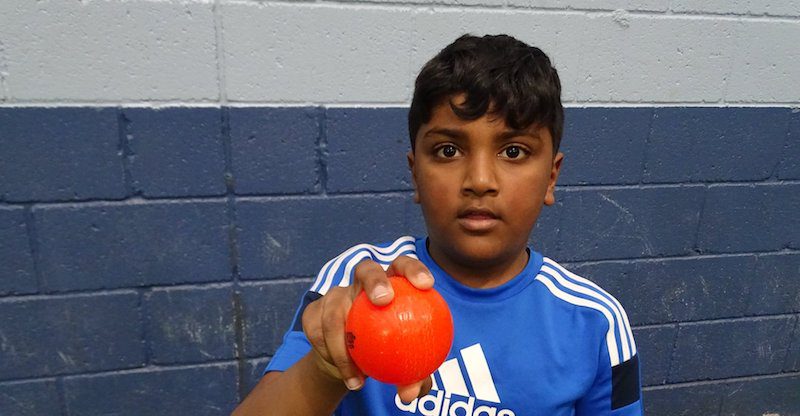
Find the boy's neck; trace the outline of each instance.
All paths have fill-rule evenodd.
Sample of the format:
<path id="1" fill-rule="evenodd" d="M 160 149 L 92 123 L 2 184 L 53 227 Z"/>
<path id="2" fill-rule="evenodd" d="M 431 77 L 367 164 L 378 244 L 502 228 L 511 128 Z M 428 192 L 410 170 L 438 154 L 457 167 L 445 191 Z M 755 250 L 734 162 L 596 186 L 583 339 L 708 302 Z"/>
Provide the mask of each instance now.
<path id="1" fill-rule="evenodd" d="M 497 287 L 513 279 L 526 267 L 530 254 L 526 248 L 505 258 L 500 258 L 490 263 L 478 263 L 452 258 L 428 240 L 428 251 L 432 259 L 447 273 L 458 282 L 469 287 L 481 289 Z"/>

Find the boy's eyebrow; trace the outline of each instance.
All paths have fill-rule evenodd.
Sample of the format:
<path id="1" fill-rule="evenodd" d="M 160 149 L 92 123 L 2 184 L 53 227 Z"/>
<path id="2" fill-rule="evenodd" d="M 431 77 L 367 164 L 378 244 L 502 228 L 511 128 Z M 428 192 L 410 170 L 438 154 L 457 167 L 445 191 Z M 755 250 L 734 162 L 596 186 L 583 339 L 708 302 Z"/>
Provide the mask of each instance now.
<path id="1" fill-rule="evenodd" d="M 446 128 L 441 127 L 439 128 L 434 128 L 430 130 L 425 133 L 424 137 L 431 135 L 437 134 L 447 136 L 453 138 L 464 138 L 466 135 L 464 131 L 458 129 Z"/>

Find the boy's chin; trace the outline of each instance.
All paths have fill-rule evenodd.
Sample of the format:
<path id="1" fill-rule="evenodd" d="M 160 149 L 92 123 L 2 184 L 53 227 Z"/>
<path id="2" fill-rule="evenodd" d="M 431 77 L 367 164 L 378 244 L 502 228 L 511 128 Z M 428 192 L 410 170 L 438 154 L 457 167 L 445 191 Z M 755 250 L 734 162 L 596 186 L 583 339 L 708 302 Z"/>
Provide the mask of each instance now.
<path id="1" fill-rule="evenodd" d="M 513 261 L 521 252 L 525 250 L 526 244 L 520 245 L 505 241 L 497 241 L 494 239 L 483 237 L 469 237 L 459 239 L 456 243 L 451 246 L 452 252 L 448 254 L 460 263 L 466 266 L 481 267 L 491 266 L 508 261 Z"/>

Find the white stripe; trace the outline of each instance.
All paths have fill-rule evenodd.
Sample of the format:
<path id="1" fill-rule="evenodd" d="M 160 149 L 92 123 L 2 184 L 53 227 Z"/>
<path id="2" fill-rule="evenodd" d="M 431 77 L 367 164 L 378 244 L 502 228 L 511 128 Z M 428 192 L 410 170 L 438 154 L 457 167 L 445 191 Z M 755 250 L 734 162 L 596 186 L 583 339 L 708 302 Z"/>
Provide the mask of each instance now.
<path id="1" fill-rule="evenodd" d="M 327 278 L 334 274 L 338 267 L 345 258 L 357 251 L 369 247 L 375 247 L 368 244 L 359 244 L 348 249 L 339 255 L 330 260 L 321 268 L 311 289 L 324 294 L 318 286 Z M 384 249 L 377 248 L 390 253 L 397 247 L 410 241 L 414 241 L 413 237 L 409 236 L 403 236 L 392 243 L 391 245 Z M 336 266 L 330 268 L 328 267 L 336 262 Z M 332 283 L 328 283 L 327 285 L 328 289 Z"/>
<path id="2" fill-rule="evenodd" d="M 364 259 L 371 257 L 371 252 L 363 252 L 358 254 L 348 261 L 344 271 L 343 276 L 339 284 L 342 287 L 346 287 L 350 285 L 352 276 L 353 275 L 352 270 Z M 396 258 L 404 255 L 416 258 L 416 256 L 410 254 L 414 252 L 409 247 L 409 251 L 403 251 L 404 247 L 398 250 L 390 257 L 383 256 L 375 258 L 375 253 L 372 253 L 372 255 L 384 271 L 388 270 L 391 263 Z"/>
<path id="3" fill-rule="evenodd" d="M 476 344 L 461 350 L 461 354 L 463 358 L 467 372 L 477 399 L 497 403 L 501 403 L 487 362 L 484 353 L 480 344 Z"/>
<path id="4" fill-rule="evenodd" d="M 576 281 L 584 283 L 594 288 L 598 291 L 608 296 L 613 302 L 617 309 L 618 316 L 621 315 L 624 328 L 630 342 L 630 355 L 631 357 L 636 354 L 637 350 L 628 317 L 623 307 L 615 297 L 611 295 L 595 283 L 587 279 L 577 275 L 563 267 L 551 259 L 545 258 L 544 260 L 546 264 L 554 267 L 561 271 L 564 274 Z"/>
<path id="5" fill-rule="evenodd" d="M 550 264 L 545 262 L 542 267 L 542 271 L 549 270 L 553 272 L 548 274 L 552 277 L 562 286 L 575 292 L 577 292 L 595 299 L 608 307 L 614 315 L 618 324 L 618 328 L 624 332 L 620 332 L 620 339 L 622 346 L 622 351 L 623 361 L 627 361 L 631 356 L 631 352 L 628 345 L 628 337 L 624 322 L 617 307 L 611 303 L 608 299 L 597 293 L 595 290 L 579 285 L 568 280 L 556 269 Z"/>
<path id="6" fill-rule="evenodd" d="M 457 359 L 454 358 L 444 362 L 438 369 L 442 382 L 446 397 L 450 397 L 451 394 L 457 394 L 465 397 L 469 397 L 469 393 L 459 365 Z"/>
<path id="7" fill-rule="evenodd" d="M 399 246 L 414 242 L 414 237 L 410 236 L 405 236 L 398 239 L 386 248 L 381 248 L 367 244 L 360 244 L 352 247 L 329 261 L 322 267 L 312 288 L 316 288 L 316 292 L 324 295 L 330 288 L 333 283 L 333 279 L 337 271 L 340 267 L 345 258 L 360 250 L 372 248 L 377 252 L 383 255 L 388 255 L 396 250 Z M 321 286 L 317 288 L 320 283 Z"/>
<path id="8" fill-rule="evenodd" d="M 439 390 L 439 387 L 436 381 L 436 378 L 434 374 L 431 374 L 430 379 L 431 377 L 432 384 L 432 388 L 430 389 L 437 391 Z"/>
<path id="9" fill-rule="evenodd" d="M 615 331 L 614 319 L 607 308 L 589 300 L 577 297 L 564 292 L 557 288 L 553 282 L 544 275 L 540 274 L 535 278 L 544 284 L 550 291 L 555 296 L 569 303 L 580 306 L 588 307 L 599 311 L 605 316 L 609 323 L 609 328 L 606 334 L 606 340 L 609 353 L 610 362 L 612 367 L 620 363 L 618 350 L 616 340 L 614 335 Z"/>

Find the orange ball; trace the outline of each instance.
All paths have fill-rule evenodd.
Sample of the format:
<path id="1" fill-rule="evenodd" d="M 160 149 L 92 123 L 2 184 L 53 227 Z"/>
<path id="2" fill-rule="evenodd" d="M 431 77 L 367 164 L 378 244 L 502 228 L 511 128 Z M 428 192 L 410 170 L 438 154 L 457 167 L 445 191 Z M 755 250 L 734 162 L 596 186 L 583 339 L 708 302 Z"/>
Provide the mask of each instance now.
<path id="1" fill-rule="evenodd" d="M 379 307 L 372 304 L 363 291 L 358 294 L 351 307 L 346 322 L 346 339 L 347 349 L 353 361 L 364 374 L 384 383 L 399 385 L 411 384 L 429 376 L 444 362 L 450 350 L 453 339 L 453 324 L 448 305 L 435 289 L 423 290 L 417 289 L 403 277 L 390 277 L 395 296 L 388 306 Z"/>

